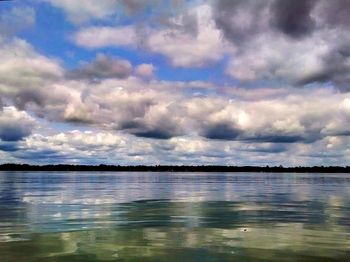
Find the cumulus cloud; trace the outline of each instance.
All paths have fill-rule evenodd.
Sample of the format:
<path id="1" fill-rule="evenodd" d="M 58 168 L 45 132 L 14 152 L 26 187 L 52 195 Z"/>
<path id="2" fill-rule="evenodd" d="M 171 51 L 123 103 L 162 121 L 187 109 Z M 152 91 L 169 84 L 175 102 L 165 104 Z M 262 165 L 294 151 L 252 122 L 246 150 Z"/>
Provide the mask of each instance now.
<path id="1" fill-rule="evenodd" d="M 180 115 L 180 111 L 178 107 L 173 107 L 169 105 L 158 103 L 157 105 L 153 105 L 149 107 L 144 116 L 142 122 L 141 120 L 138 124 L 136 120 L 134 124 L 129 130 L 129 131 L 137 136 L 145 137 L 162 139 L 166 139 L 183 134 L 185 126 L 181 125 L 182 119 Z M 168 117 L 171 116 L 171 118 Z"/>
<path id="2" fill-rule="evenodd" d="M 26 138 L 20 145 L 24 150 L 15 153 L 15 156 L 20 159 L 25 159 L 29 161 L 40 161 L 54 163 L 92 163 L 127 164 L 137 159 L 141 161 L 147 161 L 154 152 L 150 143 L 133 138 L 128 135 L 114 132 L 102 131 L 84 131 L 74 130 L 72 131 L 62 132 L 51 135 L 46 135 L 34 134 Z M 42 160 L 38 159 L 38 155 L 42 156 Z"/>
<path id="3" fill-rule="evenodd" d="M 74 79 L 83 79 L 98 80 L 110 78 L 125 78 L 129 77 L 132 71 L 132 66 L 130 62 L 126 60 L 113 57 L 108 57 L 103 54 L 97 54 L 96 59 L 89 64 L 84 64 L 78 69 L 72 71 L 68 73 L 68 76 Z"/>
<path id="4" fill-rule="evenodd" d="M 89 48 L 98 48 L 110 46 L 125 46 L 131 48 L 140 47 L 148 51 L 161 54 L 167 57 L 172 65 L 180 67 L 203 67 L 211 63 L 219 61 L 225 53 L 226 49 L 224 41 L 221 36 L 221 32 L 216 27 L 212 15 L 211 7 L 208 5 L 201 5 L 177 16 L 169 19 L 165 28 L 153 29 L 145 27 L 139 30 L 136 26 L 107 27 L 91 27 L 85 28 L 78 32 L 73 38 L 76 44 Z"/>
<path id="5" fill-rule="evenodd" d="M 208 99 L 192 99 L 187 101 L 188 114 L 190 119 L 198 121 L 197 126 L 198 132 L 204 136 L 213 139 L 219 139 L 251 142 L 290 143 L 302 142 L 303 143 L 311 143 L 325 137 L 325 129 L 332 121 L 347 122 L 347 116 L 340 109 L 337 105 L 347 97 L 346 95 L 336 95 L 330 91 L 314 92 L 305 93 L 299 92 L 282 97 L 258 100 L 254 101 L 235 100 L 233 97 L 231 101 Z M 340 125 L 334 125 L 336 130 L 340 132 Z"/>
<path id="6" fill-rule="evenodd" d="M 148 78 L 152 77 L 156 69 L 154 65 L 152 64 L 139 64 L 135 69 L 136 74 L 142 77 Z"/>
<path id="7" fill-rule="evenodd" d="M 136 33 L 136 29 L 132 26 L 107 27 L 109 26 L 101 27 L 94 26 L 90 27 L 84 28 L 74 35 L 73 39 L 76 44 L 90 49 L 99 48 L 109 46 L 120 46 L 133 47 L 137 44 L 138 38 Z"/>
<path id="8" fill-rule="evenodd" d="M 329 52 L 331 48 L 328 41 L 330 38 L 335 39 L 336 37 L 331 34 L 315 33 L 314 37 L 306 38 L 296 42 L 291 41 L 281 35 L 277 35 L 271 32 L 257 37 L 245 44 L 242 50 L 235 55 L 228 64 L 227 73 L 236 78 L 243 81 L 274 80 L 288 81 L 289 83 L 296 84 L 302 82 L 315 76 L 319 74 L 325 70 L 326 64 L 323 59 Z M 273 49 L 270 43 L 274 43 Z"/>
<path id="9" fill-rule="evenodd" d="M 37 85 L 43 84 L 43 81 L 57 79 L 63 75 L 63 71 L 58 62 L 53 59 L 50 59 L 37 53 L 26 41 L 16 38 L 1 45 L 0 53 L 2 60 L 0 67 L 0 87 L 2 92 L 9 93 L 13 92 L 15 90 L 10 90 L 9 86 L 17 87 L 20 86 L 28 86 L 33 87 Z"/>
<path id="10" fill-rule="evenodd" d="M 34 150 L 38 150 L 49 149 L 54 151 L 63 152 L 68 152 L 74 150 L 79 150 L 87 152 L 87 151 L 96 149 L 101 150 L 111 150 L 116 148 L 119 146 L 125 146 L 125 141 L 122 136 L 119 136 L 115 134 L 104 132 L 99 132 L 93 133 L 90 131 L 84 131 L 74 130 L 69 132 L 64 133 L 60 133 L 50 136 L 35 135 L 28 137 L 25 141 L 25 146 Z"/>
<path id="11" fill-rule="evenodd" d="M 349 35 L 346 29 L 350 24 L 345 14 L 349 8 L 348 2 L 343 0 L 335 1 L 312 0 L 302 1 L 277 0 L 255 1 L 231 1 L 221 0 L 214 3 L 214 16 L 217 27 L 221 29 L 226 39 L 230 41 L 237 49 L 232 53 L 230 62 L 227 69 L 227 73 L 238 80 L 245 81 L 271 80 L 286 81 L 291 84 L 300 85 L 316 82 L 326 82 L 331 81 L 342 90 L 348 90 L 349 77 L 348 72 L 348 54 L 346 46 L 349 42 Z"/>
<path id="12" fill-rule="evenodd" d="M 171 22 L 177 26 L 172 27 L 155 31 L 148 36 L 147 43 L 147 47 L 153 52 L 159 53 L 166 56 L 174 66 L 187 67 L 201 67 L 205 66 L 209 63 L 219 61 L 222 57 L 225 51 L 224 41 L 221 36 L 221 32 L 216 27 L 212 17 L 212 11 L 211 7 L 207 5 L 203 5 L 195 8 L 194 10 L 190 10 L 186 13 L 174 18 Z M 194 19 L 189 22 L 191 26 L 188 26 L 188 17 L 193 18 Z M 193 28 L 194 24 L 195 25 L 194 30 L 187 30 Z"/>
<path id="13" fill-rule="evenodd" d="M 331 82 L 335 84 L 340 90 L 345 91 L 349 91 L 350 85 L 350 76 L 349 72 L 350 66 L 350 56 L 349 49 L 344 46 L 338 46 L 333 49 L 332 52 L 329 52 L 322 57 L 322 64 L 323 66 L 321 70 L 302 79 L 299 83 L 304 84 L 316 82 L 320 83 L 325 82 Z"/>
<path id="14" fill-rule="evenodd" d="M 220 161 L 226 161 L 230 163 L 242 164 L 243 158 L 244 161 L 253 160 L 254 156 L 249 156 L 252 152 L 256 155 L 270 153 L 280 153 L 284 151 L 273 145 L 262 145 L 253 149 L 253 145 L 247 145 L 235 142 L 222 141 L 218 140 L 210 140 L 195 136 L 185 136 L 173 138 L 165 141 L 153 140 L 145 140 L 140 138 L 136 138 L 120 133 L 101 131 L 96 132 L 76 130 L 47 136 L 34 134 L 20 142 L 21 151 L 13 151 L 12 153 L 16 160 L 24 160 L 36 163 L 87 163 L 128 164 L 152 164 L 156 163 L 169 164 L 177 164 L 220 163 Z"/>
<path id="15" fill-rule="evenodd" d="M 36 115 L 50 120 L 87 123 L 115 130 L 119 130 L 140 137 L 164 139 L 193 134 L 212 139 L 253 142 L 286 143 L 294 143 L 298 142 L 309 143 L 319 140 L 328 135 L 346 134 L 347 130 L 341 127 L 339 123 L 348 121 L 346 95 L 334 94 L 331 90 L 311 91 L 300 90 L 291 93 L 290 89 L 276 97 L 262 96 L 260 100 L 251 100 L 251 90 L 240 89 L 241 92 L 225 93 L 221 96 L 211 96 L 199 98 L 187 95 L 186 87 L 205 86 L 212 88 L 211 83 L 162 81 L 156 80 L 149 81 L 134 75 L 124 78 L 120 74 L 120 64 L 131 69 L 128 62 L 100 55 L 91 63 L 84 66 L 76 71 L 80 77 L 99 78 L 100 81 L 79 81 L 75 79 L 67 79 L 64 71 L 56 61 L 43 57 L 35 52 L 24 41 L 18 41 L 9 49 L 2 49 L 5 59 L 0 68 L 0 78 L 4 79 L 1 86 L 2 97 L 20 107 L 33 111 Z M 266 94 L 264 89 L 256 89 L 253 97 L 260 97 L 259 93 Z M 38 65 L 32 63 L 31 69 L 26 65 L 31 61 L 37 61 Z M 336 107 L 340 103 L 343 107 Z M 27 72 L 19 75 L 18 72 Z M 18 52 L 17 56 L 12 54 Z"/>
<path id="16" fill-rule="evenodd" d="M 54 121 L 59 121 L 89 123 L 131 133 L 138 136 L 164 139 L 184 133 L 184 126 L 182 122 L 182 112 L 178 106 L 174 107 L 171 103 L 180 99 L 182 91 L 188 86 L 205 86 L 206 82 L 200 83 L 170 82 L 144 79 L 134 76 L 125 77 L 131 73 L 131 65 L 128 61 L 98 55 L 95 61 L 74 71 L 66 72 L 55 60 L 44 57 L 31 48 L 25 41 L 15 40 L 12 44 L 1 49 L 4 58 L 0 70 L 0 76 L 1 82 L 0 89 L 2 101 L 33 112 L 39 117 Z M 84 78 L 100 81 L 80 81 Z"/>
<path id="17" fill-rule="evenodd" d="M 213 2 L 213 15 L 216 24 L 219 29 L 221 29 L 227 39 L 235 43 L 240 43 L 252 37 L 258 33 L 266 28 L 268 23 L 268 18 L 269 12 L 268 7 L 271 2 L 270 0 L 265 1 L 243 0 L 219 0 Z"/>
<path id="18" fill-rule="evenodd" d="M 234 78 L 245 82 L 262 80 L 277 81 L 285 81 L 296 86 L 317 82 L 332 82 L 342 90 L 348 90 L 349 84 L 348 46 L 350 37 L 346 29 L 350 24 L 346 14 L 349 6 L 346 0 L 329 1 L 321 0 L 294 1 L 286 0 L 245 1 L 237 0 L 231 1 L 221 0 L 211 2 L 188 5 L 181 3 L 182 8 L 177 12 L 170 14 L 165 18 L 159 19 L 156 27 L 150 21 L 141 27 L 136 24 L 124 26 L 94 26 L 81 29 L 73 38 L 77 45 L 91 49 L 95 49 L 112 46 L 136 49 L 164 55 L 174 67 L 205 67 L 219 61 L 225 56 L 231 56 L 226 72 Z M 145 11 L 147 6 L 161 8 L 162 3 L 152 3 L 128 1 L 122 1 L 118 4 L 132 13 Z"/>
<path id="19" fill-rule="evenodd" d="M 0 139 L 3 141 L 18 141 L 30 135 L 34 126 L 35 122 L 33 118 L 23 111 L 19 111 L 14 107 L 3 107 L 0 113 Z M 2 150 L 4 150 L 4 145 L 2 145 Z M 9 151 L 9 147 L 7 147 L 7 151 Z"/>
<path id="20" fill-rule="evenodd" d="M 31 111 L 40 117 L 55 121 L 79 122 L 102 125 L 107 125 L 111 128 L 127 130 L 131 133 L 140 136 L 166 138 L 181 133 L 180 128 L 175 123 L 176 119 L 168 118 L 170 99 L 167 92 L 172 86 L 170 82 L 153 81 L 149 82 L 135 76 L 126 77 L 132 72 L 131 64 L 125 60 L 98 55 L 95 61 L 74 71 L 65 72 L 55 60 L 46 58 L 34 51 L 26 42 L 18 40 L 0 50 L 4 58 L 0 70 L 0 79 L 2 79 L 0 86 L 1 100 L 15 105 L 19 108 Z M 187 83 L 176 83 L 175 88 L 184 87 Z M 100 81 L 81 81 L 82 79 L 98 80 Z"/>
<path id="21" fill-rule="evenodd" d="M 64 77 L 65 72 L 58 61 L 44 56 L 36 52 L 26 41 L 16 38 L 1 46 L 0 51 L 0 55 L 2 58 L 2 62 L 0 66 L 0 90 L 2 101 L 15 106 L 20 109 L 25 109 L 34 111 L 39 117 L 46 117 L 54 119 L 58 117 L 62 112 L 63 108 L 71 101 L 77 100 L 80 91 L 76 89 L 70 88 L 60 83 Z"/>
<path id="22" fill-rule="evenodd" d="M 181 113 L 174 111 L 171 118 L 168 117 L 172 109 L 171 100 L 175 99 L 176 95 L 171 98 L 168 95 L 168 90 L 165 85 L 159 84 L 152 87 L 153 83 L 134 77 L 124 80 L 119 80 L 115 79 L 102 82 L 97 85 L 92 84 L 86 85 L 85 94 L 83 99 L 84 105 L 90 108 L 97 108 L 91 113 L 93 114 L 91 118 L 93 121 L 103 125 L 108 125 L 114 129 L 127 131 L 138 136 L 158 138 L 167 138 L 180 133 L 180 126 L 176 126 L 176 115 Z"/>
<path id="23" fill-rule="evenodd" d="M 177 137 L 164 141 L 135 138 L 120 133 L 81 131 L 73 131 L 46 136 L 35 134 L 20 142 L 21 151 L 9 151 L 16 161 L 21 160 L 36 163 L 84 163 L 131 164 L 152 164 L 156 163 L 167 164 L 224 164 L 248 165 L 265 164 L 282 164 L 286 166 L 312 164 L 341 164 L 347 161 L 348 149 L 344 145 L 348 144 L 349 137 L 327 137 L 314 143 L 301 144 L 259 143 L 252 143 L 233 141 L 212 140 L 196 136 L 187 136 Z"/>
<path id="24" fill-rule="evenodd" d="M 295 1 L 289 0 L 273 0 L 257 1 L 247 0 L 249 1 L 235 0 L 231 1 L 225 0 L 218 0 L 213 3 L 214 17 L 217 25 L 224 33 L 227 38 L 233 42 L 239 44 L 254 37 L 259 34 L 274 30 L 292 38 L 299 38 L 303 36 L 310 35 L 316 27 L 316 19 L 314 16 L 313 11 L 320 1 L 318 0 Z"/>

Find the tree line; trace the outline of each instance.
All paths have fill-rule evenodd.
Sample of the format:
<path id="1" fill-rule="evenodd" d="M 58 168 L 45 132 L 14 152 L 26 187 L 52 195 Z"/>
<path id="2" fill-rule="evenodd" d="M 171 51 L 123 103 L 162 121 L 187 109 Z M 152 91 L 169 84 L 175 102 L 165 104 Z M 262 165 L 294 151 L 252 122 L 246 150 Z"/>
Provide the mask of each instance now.
<path id="1" fill-rule="evenodd" d="M 305 167 L 301 166 L 295 167 L 271 166 L 234 166 L 212 165 L 199 165 L 195 166 L 185 165 L 132 165 L 128 166 L 118 165 L 68 165 L 64 164 L 52 165 L 40 165 L 18 164 L 2 164 L 0 167 L 0 171 L 110 171 L 114 172 L 118 171 L 127 172 L 273 172 L 275 173 L 280 172 L 313 173 L 346 173 L 350 172 L 350 166 L 319 166 Z"/>

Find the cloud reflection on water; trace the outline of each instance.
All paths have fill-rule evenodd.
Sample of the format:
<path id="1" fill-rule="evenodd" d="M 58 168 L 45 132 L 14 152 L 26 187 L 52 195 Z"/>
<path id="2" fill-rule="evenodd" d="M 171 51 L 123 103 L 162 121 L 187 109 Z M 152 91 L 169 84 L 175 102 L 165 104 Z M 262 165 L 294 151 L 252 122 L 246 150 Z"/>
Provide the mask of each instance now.
<path id="1" fill-rule="evenodd" d="M 103 260 L 111 260 L 117 256 L 124 259 L 146 259 L 158 258 L 165 261 L 168 253 L 174 252 L 190 259 L 197 255 L 200 250 L 207 252 L 207 256 L 221 257 L 224 262 L 231 258 L 264 257 L 268 259 L 278 258 L 282 253 L 295 258 L 304 256 L 317 257 L 347 257 L 350 253 L 349 229 L 350 223 L 349 187 L 350 175 L 344 174 L 266 174 L 240 173 L 234 174 L 188 173 L 24 173 L 2 172 L 0 176 L 0 208 L 5 211 L 0 213 L 0 255 L 14 256 L 11 250 L 21 245 L 24 249 L 23 254 L 17 254 L 18 261 L 32 249 L 41 249 L 39 253 L 28 256 L 54 257 L 75 256 L 83 261 L 88 256 Z"/>

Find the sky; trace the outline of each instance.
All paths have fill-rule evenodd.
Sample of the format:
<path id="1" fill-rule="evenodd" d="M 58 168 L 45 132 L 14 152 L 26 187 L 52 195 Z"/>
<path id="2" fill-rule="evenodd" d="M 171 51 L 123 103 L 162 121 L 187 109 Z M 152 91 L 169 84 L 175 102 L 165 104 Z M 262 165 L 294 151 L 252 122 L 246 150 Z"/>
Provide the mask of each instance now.
<path id="1" fill-rule="evenodd" d="M 282 165 L 287 166 L 350 165 L 350 15 L 350 0 L 260 0 L 80 0 L 15 0 L 0 2 L 0 163 L 154 165 L 162 164 L 183 165 Z"/>

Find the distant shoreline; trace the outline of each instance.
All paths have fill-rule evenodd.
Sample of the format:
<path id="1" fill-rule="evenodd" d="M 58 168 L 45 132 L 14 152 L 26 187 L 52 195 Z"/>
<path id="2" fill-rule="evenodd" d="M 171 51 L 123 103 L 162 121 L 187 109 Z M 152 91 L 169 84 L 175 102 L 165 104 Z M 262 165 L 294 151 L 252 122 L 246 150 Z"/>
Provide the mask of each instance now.
<path id="1" fill-rule="evenodd" d="M 350 173 L 350 166 L 346 166 L 342 167 L 338 166 L 324 166 L 302 167 L 264 166 L 266 167 L 252 166 L 218 166 L 214 165 L 198 166 L 172 166 L 168 165 L 146 166 L 139 165 L 131 166 L 109 165 L 38 165 L 16 164 L 2 164 L 0 167 L 0 171 L 81 171 L 85 172 L 90 171 L 113 172 L 257 172 L 280 173 Z"/>

